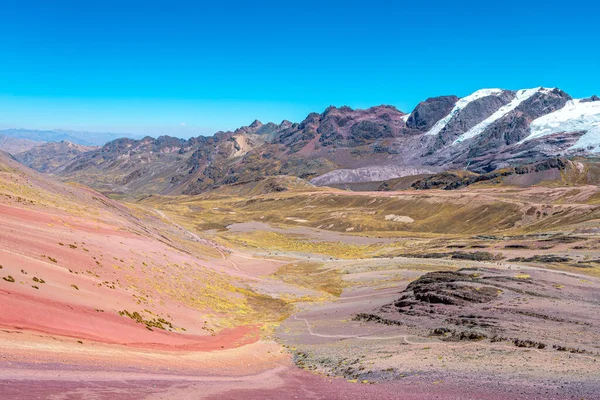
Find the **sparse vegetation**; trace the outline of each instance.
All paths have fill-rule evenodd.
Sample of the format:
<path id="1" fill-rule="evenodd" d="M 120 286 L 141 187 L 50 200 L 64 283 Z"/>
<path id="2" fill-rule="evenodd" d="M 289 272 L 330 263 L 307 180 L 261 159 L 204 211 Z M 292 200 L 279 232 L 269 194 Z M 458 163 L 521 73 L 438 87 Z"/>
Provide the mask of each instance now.
<path id="1" fill-rule="evenodd" d="M 534 348 L 541 349 L 543 349 L 547 346 L 543 343 L 537 342 L 529 340 L 524 340 L 514 339 L 513 342 L 517 347 Z"/>
<path id="2" fill-rule="evenodd" d="M 399 326 L 403 325 L 402 322 L 380 317 L 380 316 L 374 314 L 362 313 L 354 315 L 353 320 L 357 321 L 368 322 L 372 322 L 390 326 Z"/>
<path id="3" fill-rule="evenodd" d="M 122 316 L 126 316 L 140 324 L 144 324 L 148 330 L 152 330 L 152 328 L 155 328 L 163 330 L 167 330 L 167 328 L 171 330 L 176 329 L 171 322 L 164 319 L 160 317 L 159 318 L 145 319 L 139 312 L 135 311 L 132 313 L 126 310 L 117 312 Z"/>
<path id="4" fill-rule="evenodd" d="M 529 279 L 532 277 L 528 274 L 524 273 L 519 273 L 515 275 L 514 278 L 518 279 L 522 279 L 527 280 L 525 279 Z"/>
<path id="5" fill-rule="evenodd" d="M 600 269 L 594 253 L 600 246 L 589 224 L 582 227 L 568 210 L 553 218 L 551 209 L 533 225 L 537 210 L 530 212 L 517 192 L 487 193 L 482 201 L 470 201 L 471 192 L 444 193 L 445 198 L 425 192 L 417 194 L 388 193 L 388 197 L 311 188 L 306 192 L 270 185 L 268 193 L 232 195 L 241 185 L 198 196 L 152 197 L 124 206 L 119 215 L 132 212 L 108 248 L 91 233 L 59 237 L 61 268 L 38 261 L 22 265 L 36 276 L 6 290 L 20 289 L 31 297 L 46 293 L 29 291 L 28 284 L 37 291 L 45 282 L 39 275 L 63 279 L 51 284 L 55 290 L 68 285 L 67 269 L 83 287 L 81 295 L 66 290 L 73 298 L 87 293 L 90 284 L 102 296 L 117 296 L 122 323 L 144 330 L 187 331 L 175 325 L 184 311 L 201 323 L 193 325 L 193 334 L 219 335 L 222 329 L 244 326 L 259 327 L 260 336 L 286 343 L 303 334 L 291 352 L 297 365 L 310 371 L 344 377 L 353 382 L 373 383 L 425 372 L 431 364 L 437 372 L 466 362 L 469 368 L 485 364 L 490 371 L 516 353 L 524 363 L 533 363 L 551 347 L 558 352 L 588 354 L 596 327 L 576 313 L 566 316 L 563 298 L 571 295 L 569 305 L 576 304 L 581 293 L 593 291 L 598 280 L 582 281 L 567 275 L 549 279 L 540 268 L 516 267 L 503 262 L 500 252 L 526 255 L 511 261 L 553 263 L 545 269 L 566 270 L 581 262 L 591 267 L 575 272 L 592 276 Z M 566 225 L 586 236 L 585 252 L 572 251 L 568 237 L 557 234 Z M 270 226 L 250 233 L 227 228 L 231 223 L 259 221 Z M 169 215 L 157 225 L 144 226 L 150 205 Z M 115 310 L 95 308 L 93 319 L 116 318 Z M 535 254 L 552 245 L 558 255 Z M 555 338 L 557 325 L 568 338 L 562 341 Z M 582 358 L 554 352 L 549 357 L 562 358 Z M 102 214 L 94 219 L 99 225 L 106 224 Z M 407 217 L 396 221 L 384 218 L 391 215 Z M 539 305 L 547 301 L 554 308 L 546 310 Z M 136 247 L 137 240 L 147 240 L 147 246 Z M 267 266 L 259 266 L 261 258 L 270 259 Z M 164 310 L 177 309 L 174 319 Z M 213 240 L 221 247 L 205 244 L 205 240 Z M 596 215 L 591 206 L 586 219 Z M 325 336 L 306 340 L 310 334 Z M 391 259 L 398 255 L 415 259 Z M 111 203 L 98 198 L 105 208 Z M 216 231 L 199 232 L 209 226 Z M 43 256 L 56 265 L 56 258 Z M 8 268 L 12 274 L 22 267 Z M 153 209 L 151 219 L 159 219 Z M 290 317 L 298 311 L 298 321 Z"/>
<path id="6" fill-rule="evenodd" d="M 433 336 L 442 336 L 444 340 L 457 341 L 480 341 L 486 339 L 487 335 L 481 332 L 471 330 L 463 331 L 457 331 L 453 329 L 447 328 L 437 328 L 429 333 Z"/>
<path id="7" fill-rule="evenodd" d="M 434 259 L 441 258 L 448 258 L 462 260 L 482 261 L 486 261 L 501 260 L 503 256 L 499 255 L 495 255 L 492 253 L 480 251 L 470 252 L 457 251 L 455 252 L 425 253 L 400 254 L 399 257 L 416 258 L 430 258 Z"/>
<path id="8" fill-rule="evenodd" d="M 342 277 L 338 270 L 324 268 L 324 264 L 307 262 L 299 262 L 285 265 L 279 268 L 272 276 L 285 282 L 323 292 L 337 297 L 341 295 L 344 285 Z"/>
<path id="9" fill-rule="evenodd" d="M 572 347 L 559 345 L 553 345 L 553 349 L 557 350 L 556 351 L 573 353 L 574 354 L 594 354 L 588 351 Z"/>
<path id="10" fill-rule="evenodd" d="M 553 255 L 535 255 L 531 257 L 519 257 L 510 259 L 509 262 L 529 262 L 550 263 L 559 263 L 568 262 L 572 259 L 565 257 Z"/>

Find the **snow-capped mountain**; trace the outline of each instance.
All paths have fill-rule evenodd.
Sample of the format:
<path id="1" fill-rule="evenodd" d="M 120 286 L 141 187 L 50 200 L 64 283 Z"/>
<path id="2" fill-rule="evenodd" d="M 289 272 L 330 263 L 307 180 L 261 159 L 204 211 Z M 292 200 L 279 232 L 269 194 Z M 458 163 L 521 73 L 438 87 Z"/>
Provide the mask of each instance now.
<path id="1" fill-rule="evenodd" d="M 533 121 L 530 126 L 531 134 L 525 138 L 522 142 L 534 139 L 542 138 L 546 136 L 563 132 L 585 132 L 570 149 L 582 149 L 595 152 L 600 152 L 600 99 L 596 98 L 591 99 L 577 99 L 569 101 L 563 108 L 552 113 L 543 116 Z"/>
<path id="2" fill-rule="evenodd" d="M 600 151 L 599 121 L 600 117 L 600 99 L 594 96 L 588 99 L 573 99 L 566 93 L 558 89 L 537 87 L 515 91 L 496 89 L 482 89 L 462 98 L 447 96 L 431 98 L 419 103 L 411 113 L 403 117 L 406 121 L 406 130 L 401 131 L 406 135 L 399 135 L 391 142 L 402 143 L 406 146 L 392 144 L 392 148 L 404 148 L 397 156 L 393 155 L 389 158 L 398 166 L 426 171 L 441 171 L 450 169 L 467 168 L 474 171 L 483 172 L 512 165 L 527 164 L 547 157 L 569 155 Z M 347 177 L 352 175 L 347 170 L 341 171 L 332 171 L 317 178 L 315 182 L 321 184 L 336 184 L 347 182 Z M 414 135 L 413 130 L 418 130 L 418 140 L 407 140 L 406 134 Z M 383 169 L 382 162 L 366 167 L 373 169 Z"/>
<path id="3" fill-rule="evenodd" d="M 457 144 L 469 139 L 473 138 L 485 132 L 488 127 L 500 119 L 504 117 L 521 105 L 522 103 L 530 98 L 537 93 L 547 91 L 547 89 L 537 88 L 532 89 L 519 90 L 511 101 L 505 105 L 501 107 L 495 112 L 484 120 L 463 134 L 452 143 Z"/>
<path id="4" fill-rule="evenodd" d="M 420 103 L 408 114 L 390 106 L 378 106 L 363 110 L 346 107 L 329 107 L 322 113 L 311 113 L 300 123 L 284 121 L 280 124 L 255 122 L 232 132 L 219 132 L 211 137 L 201 137 L 184 140 L 169 137 L 115 140 L 98 149 L 81 154 L 73 161 L 56 168 L 56 173 L 104 190 L 141 193 L 198 193 L 214 186 L 252 180 L 271 175 L 291 175 L 312 180 L 315 184 L 324 185 L 389 179 L 408 175 L 427 174 L 453 169 L 468 169 L 479 173 L 505 167 L 526 164 L 550 157 L 600 153 L 600 98 L 574 99 L 560 89 L 538 87 L 524 90 L 483 89 L 465 97 L 443 96 L 428 99 Z"/>

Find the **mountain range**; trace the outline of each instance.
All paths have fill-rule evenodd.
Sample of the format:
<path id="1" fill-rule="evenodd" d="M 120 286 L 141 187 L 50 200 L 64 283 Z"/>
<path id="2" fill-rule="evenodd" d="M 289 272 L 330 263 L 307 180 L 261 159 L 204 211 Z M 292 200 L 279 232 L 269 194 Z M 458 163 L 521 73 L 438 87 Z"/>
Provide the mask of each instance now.
<path id="1" fill-rule="evenodd" d="M 41 142 L 37 142 L 32 140 L 27 139 L 17 138 L 0 134 L 0 150 L 13 154 L 17 154 L 32 149 L 32 148 L 41 144 Z"/>
<path id="2" fill-rule="evenodd" d="M 365 110 L 331 106 L 321 113 L 311 113 L 299 124 L 284 120 L 280 124 L 255 122 L 234 131 L 218 132 L 210 137 L 198 137 L 187 140 L 166 136 L 138 139 L 122 138 L 111 141 L 98 148 L 63 146 L 70 156 L 65 158 L 57 148 L 49 149 L 38 148 L 15 154 L 18 160 L 35 169 L 53 173 L 66 180 L 74 180 L 106 192 L 129 194 L 196 194 L 218 186 L 256 180 L 265 176 L 288 175 L 305 179 L 316 185 L 340 185 L 348 183 L 380 181 L 414 175 L 428 175 L 453 170 L 466 170 L 480 174 L 503 168 L 529 164 L 552 157 L 590 156 L 600 151 L 600 98 L 575 99 L 561 89 L 538 88 L 518 90 L 481 89 L 466 97 L 444 96 L 429 98 L 421 102 L 408 114 L 389 105 L 376 106 Z"/>
<path id="3" fill-rule="evenodd" d="M 76 144 L 87 146 L 99 146 L 103 145 L 109 141 L 124 137 L 137 138 L 141 138 L 141 135 L 117 133 L 99 132 L 76 131 L 59 129 L 51 130 L 13 129 L 0 130 L 0 135 L 10 138 L 17 139 L 22 139 L 38 143 L 67 141 Z"/>

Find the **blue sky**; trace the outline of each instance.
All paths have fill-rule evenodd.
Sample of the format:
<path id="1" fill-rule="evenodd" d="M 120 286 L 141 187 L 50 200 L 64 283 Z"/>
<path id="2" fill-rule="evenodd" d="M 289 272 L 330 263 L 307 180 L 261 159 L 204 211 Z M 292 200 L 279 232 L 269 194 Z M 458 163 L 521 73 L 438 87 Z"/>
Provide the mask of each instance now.
<path id="1" fill-rule="evenodd" d="M 3 2 L 0 22 L 0 128 L 15 127 L 165 134 L 189 137 L 248 124 L 254 119 L 278 122 L 284 119 L 300 121 L 311 111 L 321 111 L 329 105 L 363 107 L 391 103 L 406 112 L 427 97 L 446 94 L 463 96 L 485 86 L 515 89 L 539 86 L 559 87 L 578 98 L 600 92 L 600 31 L 597 26 L 600 4 L 590 1 L 435 1 L 236 1 L 28 1 Z"/>

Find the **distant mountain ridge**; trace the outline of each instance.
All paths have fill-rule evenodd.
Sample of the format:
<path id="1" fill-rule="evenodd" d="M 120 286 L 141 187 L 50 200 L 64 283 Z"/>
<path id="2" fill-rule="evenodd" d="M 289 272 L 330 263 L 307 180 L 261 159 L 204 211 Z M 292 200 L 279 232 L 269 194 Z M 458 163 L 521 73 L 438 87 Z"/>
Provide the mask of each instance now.
<path id="1" fill-rule="evenodd" d="M 248 182 L 264 176 L 291 175 L 323 185 L 389 180 L 404 176 L 436 173 L 451 170 L 467 169 L 477 173 L 484 173 L 500 168 L 528 164 L 551 157 L 594 155 L 600 151 L 600 99 L 595 96 L 585 99 L 574 99 L 562 90 L 539 87 L 521 90 L 483 89 L 465 97 L 443 96 L 426 99 L 407 114 L 389 105 L 381 105 L 364 110 L 330 106 L 322 113 L 311 113 L 300 123 L 285 121 L 279 124 L 256 121 L 235 131 L 219 132 L 210 137 L 198 137 L 187 140 L 170 137 L 114 140 L 97 149 L 78 155 L 74 160 L 56 168 L 55 173 L 67 179 L 78 181 L 104 191 L 134 194 L 196 194 L 221 185 L 239 182 Z"/>
<path id="2" fill-rule="evenodd" d="M 27 151 L 41 144 L 43 142 L 38 142 L 27 139 L 17 138 L 12 137 L 0 134 L 0 150 L 12 154 L 16 154 L 22 152 Z"/>
<path id="3" fill-rule="evenodd" d="M 65 141 L 53 142 L 41 143 L 26 151 L 12 154 L 19 162 L 39 172 L 48 173 L 53 173 L 58 169 L 74 160 L 80 155 L 84 153 L 96 150 L 99 146 L 84 146 Z"/>
<path id="4" fill-rule="evenodd" d="M 140 135 L 117 133 L 111 133 L 76 131 L 58 129 L 54 130 L 42 130 L 22 129 L 10 129 L 0 130 L 0 135 L 18 139 L 25 139 L 37 142 L 58 142 L 65 141 L 84 146 L 101 146 L 110 141 L 124 137 L 136 138 L 140 138 L 144 135 Z"/>

